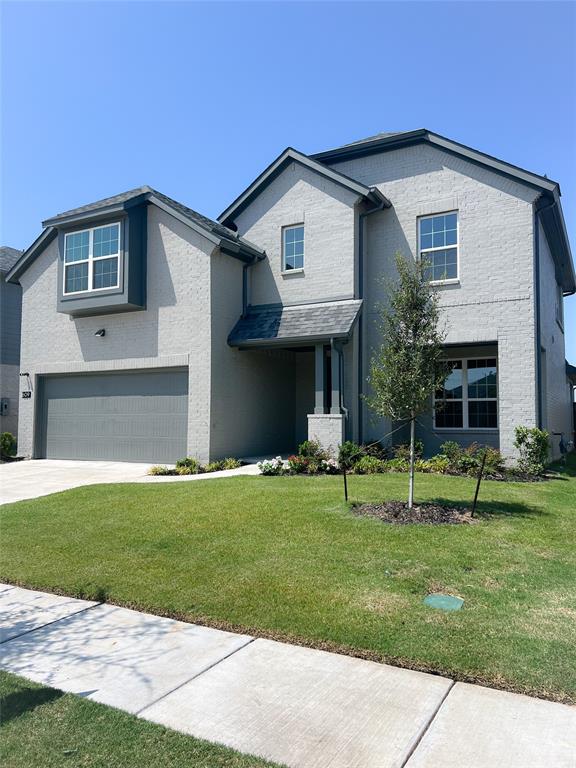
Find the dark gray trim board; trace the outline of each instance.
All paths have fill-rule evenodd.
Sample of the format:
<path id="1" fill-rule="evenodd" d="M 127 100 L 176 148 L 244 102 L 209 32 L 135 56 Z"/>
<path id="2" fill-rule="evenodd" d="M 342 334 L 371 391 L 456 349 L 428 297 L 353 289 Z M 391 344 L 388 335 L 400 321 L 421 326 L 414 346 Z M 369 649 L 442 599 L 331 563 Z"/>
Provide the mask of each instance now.
<path id="1" fill-rule="evenodd" d="M 251 183 L 247 189 L 232 202 L 218 217 L 218 221 L 227 226 L 234 226 L 234 218 L 239 214 L 276 178 L 292 163 L 296 163 L 347 189 L 361 197 L 365 198 L 374 203 L 381 203 L 386 207 L 390 207 L 390 203 L 378 189 L 368 187 L 322 164 L 290 147 L 288 147 Z"/>

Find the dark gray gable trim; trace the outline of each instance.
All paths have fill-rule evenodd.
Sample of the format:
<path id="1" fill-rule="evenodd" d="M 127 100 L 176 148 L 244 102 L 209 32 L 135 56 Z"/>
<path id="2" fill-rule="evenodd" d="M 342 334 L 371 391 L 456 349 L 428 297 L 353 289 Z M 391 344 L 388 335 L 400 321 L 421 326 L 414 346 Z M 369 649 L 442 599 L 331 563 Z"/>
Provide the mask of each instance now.
<path id="1" fill-rule="evenodd" d="M 558 283 L 562 288 L 565 296 L 576 293 L 576 276 L 567 232 L 563 214 L 558 194 L 543 195 L 536 201 L 535 208 L 540 217 L 542 225 L 556 268 L 556 278 Z"/>
<path id="2" fill-rule="evenodd" d="M 385 151 L 389 151 L 421 143 L 429 143 L 453 154 L 485 167 L 535 188 L 550 192 L 558 189 L 559 185 L 554 181 L 511 164 L 425 129 L 415 130 L 374 139 L 325 151 L 310 156 L 316 160 L 329 165 Z"/>
<path id="3" fill-rule="evenodd" d="M 81 224 L 86 221 L 95 221 L 100 218 L 108 218 L 117 213 L 121 213 L 132 207 L 142 204 L 149 196 L 149 192 L 143 192 L 121 202 L 74 213 L 58 215 L 42 222 L 43 227 L 53 226 L 64 227 L 76 224 Z"/>
<path id="4" fill-rule="evenodd" d="M 18 283 L 19 278 L 23 273 L 36 258 L 57 236 L 57 228 L 50 226 L 44 230 L 28 249 L 23 252 L 22 255 L 10 271 L 6 275 L 6 282 Z"/>
<path id="5" fill-rule="evenodd" d="M 385 207 L 390 207 L 389 201 L 376 189 L 368 187 L 322 164 L 290 147 L 289 147 L 270 164 L 232 204 L 219 215 L 218 221 L 227 226 L 233 224 L 234 217 L 246 208 L 288 165 L 295 162 L 319 174 L 333 182 L 355 193 L 359 196 L 367 198 L 375 202 L 385 202 Z"/>

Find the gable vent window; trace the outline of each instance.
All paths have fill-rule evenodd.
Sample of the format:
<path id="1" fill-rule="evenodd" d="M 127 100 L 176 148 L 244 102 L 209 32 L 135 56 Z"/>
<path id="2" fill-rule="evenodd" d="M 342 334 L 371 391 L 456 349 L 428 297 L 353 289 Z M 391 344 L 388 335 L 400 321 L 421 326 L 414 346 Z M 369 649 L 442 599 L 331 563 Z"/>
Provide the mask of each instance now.
<path id="1" fill-rule="evenodd" d="M 420 260 L 425 263 L 425 276 L 430 282 L 439 283 L 458 280 L 458 216 L 456 212 L 419 218 L 418 228 Z"/>
<path id="2" fill-rule="evenodd" d="M 283 244 L 282 271 L 302 270 L 304 267 L 304 225 L 297 225 L 283 228 Z"/>
<path id="3" fill-rule="evenodd" d="M 120 223 L 116 223 L 66 234 L 64 246 L 64 294 L 68 295 L 117 288 L 119 284 Z"/>

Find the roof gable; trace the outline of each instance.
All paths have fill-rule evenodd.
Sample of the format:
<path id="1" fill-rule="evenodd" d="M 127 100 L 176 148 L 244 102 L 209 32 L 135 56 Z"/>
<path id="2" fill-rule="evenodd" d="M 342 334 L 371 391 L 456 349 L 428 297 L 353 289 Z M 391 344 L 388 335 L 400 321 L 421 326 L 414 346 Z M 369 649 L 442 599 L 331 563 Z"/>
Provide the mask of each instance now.
<path id="1" fill-rule="evenodd" d="M 371 201 L 389 207 L 391 203 L 375 188 L 368 187 L 292 148 L 288 147 L 265 169 L 234 202 L 219 215 L 218 221 L 225 225 L 232 225 L 235 217 L 239 214 L 276 178 L 292 163 L 296 163 L 349 190 L 354 193 Z"/>

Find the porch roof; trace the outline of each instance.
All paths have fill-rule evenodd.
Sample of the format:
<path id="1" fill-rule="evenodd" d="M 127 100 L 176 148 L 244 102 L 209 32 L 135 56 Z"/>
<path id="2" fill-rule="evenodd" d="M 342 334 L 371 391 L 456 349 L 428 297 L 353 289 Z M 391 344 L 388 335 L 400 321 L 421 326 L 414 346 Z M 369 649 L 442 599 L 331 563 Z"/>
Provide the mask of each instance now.
<path id="1" fill-rule="evenodd" d="M 337 301 L 288 306 L 278 305 L 266 305 L 249 307 L 247 314 L 238 321 L 229 335 L 228 345 L 239 348 L 310 344 L 325 340 L 349 338 L 362 304 L 362 300 L 341 300 Z"/>

